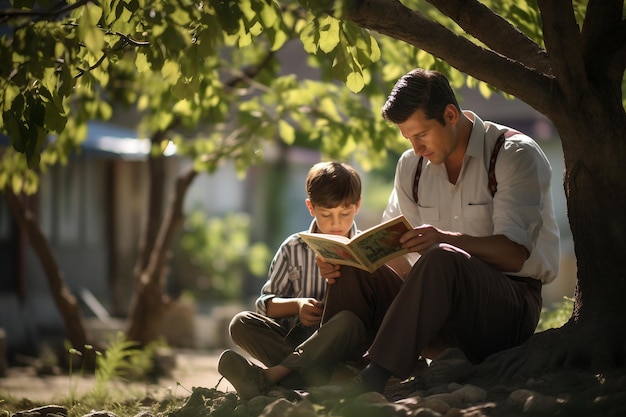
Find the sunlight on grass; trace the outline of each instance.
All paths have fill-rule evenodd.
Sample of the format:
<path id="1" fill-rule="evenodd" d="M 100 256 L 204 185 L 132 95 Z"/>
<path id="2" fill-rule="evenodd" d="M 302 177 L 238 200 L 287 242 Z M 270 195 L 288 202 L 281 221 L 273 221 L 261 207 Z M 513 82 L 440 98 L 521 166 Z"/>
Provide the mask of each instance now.
<path id="1" fill-rule="evenodd" d="M 105 409 L 119 416 L 130 416 L 149 411 L 156 415 L 180 406 L 183 400 L 170 391 L 163 392 L 159 395 L 142 390 L 132 389 L 128 382 L 146 381 L 153 371 L 155 350 L 158 346 L 162 346 L 165 342 L 157 341 L 142 347 L 128 341 L 122 333 L 119 333 L 108 342 L 105 352 L 96 352 L 96 367 L 94 375 L 94 386 L 88 391 L 79 395 L 77 389 L 86 373 L 82 361 L 80 369 L 73 369 L 71 357 L 83 357 L 82 353 L 75 349 L 67 348 L 70 356 L 68 374 L 70 381 L 67 397 L 55 399 L 55 406 L 67 407 L 68 417 L 80 417 L 96 410 Z M 15 397 L 0 390 L 0 417 L 8 417 L 19 411 L 48 406 L 47 402 L 39 402 Z M 85 351 L 93 350 L 93 346 L 87 345 Z"/>
<path id="2" fill-rule="evenodd" d="M 568 321 L 572 314 L 574 303 L 574 299 L 567 297 L 563 297 L 563 301 L 552 308 L 543 308 L 537 328 L 536 332 L 544 331 L 548 329 L 561 327 L 563 325 Z"/>

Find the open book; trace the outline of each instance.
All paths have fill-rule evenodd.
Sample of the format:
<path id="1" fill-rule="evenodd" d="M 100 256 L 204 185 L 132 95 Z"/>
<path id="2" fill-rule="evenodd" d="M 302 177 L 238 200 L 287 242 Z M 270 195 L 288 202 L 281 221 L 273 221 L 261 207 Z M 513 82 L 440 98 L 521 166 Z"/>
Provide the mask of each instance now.
<path id="1" fill-rule="evenodd" d="M 350 239 L 344 236 L 304 232 L 299 233 L 300 237 L 320 256 L 330 263 L 356 267 L 370 272 L 374 271 L 393 258 L 408 253 L 407 249 L 402 248 L 398 240 L 405 232 L 414 229 L 405 217 L 401 215 L 364 231 L 354 236 Z"/>

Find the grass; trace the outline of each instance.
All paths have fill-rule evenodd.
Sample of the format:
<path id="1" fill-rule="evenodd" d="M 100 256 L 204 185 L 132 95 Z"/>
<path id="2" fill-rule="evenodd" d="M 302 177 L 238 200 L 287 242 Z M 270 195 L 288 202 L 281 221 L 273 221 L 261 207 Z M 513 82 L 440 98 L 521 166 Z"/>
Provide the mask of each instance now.
<path id="1" fill-rule="evenodd" d="M 175 393 L 167 392 L 158 398 L 150 393 L 142 392 L 136 388 L 132 389 L 129 381 L 147 381 L 153 371 L 153 359 L 156 348 L 162 346 L 163 342 L 156 342 L 142 348 L 124 338 L 124 334 L 120 333 L 109 341 L 104 352 L 96 352 L 96 365 L 92 387 L 89 391 L 78 395 L 78 385 L 86 374 L 83 366 L 77 369 L 73 369 L 74 357 L 83 357 L 82 352 L 72 348 L 67 349 L 70 356 L 68 372 L 69 384 L 67 397 L 55 399 L 54 404 L 68 408 L 68 417 L 79 417 L 97 410 L 107 410 L 119 416 L 132 416 L 144 412 L 150 412 L 155 415 L 180 406 L 183 400 L 177 397 Z M 17 412 L 49 405 L 49 404 L 16 397 L 0 391 L 0 417 L 9 417 Z M 92 350 L 93 346 L 85 346 L 86 351 Z"/>

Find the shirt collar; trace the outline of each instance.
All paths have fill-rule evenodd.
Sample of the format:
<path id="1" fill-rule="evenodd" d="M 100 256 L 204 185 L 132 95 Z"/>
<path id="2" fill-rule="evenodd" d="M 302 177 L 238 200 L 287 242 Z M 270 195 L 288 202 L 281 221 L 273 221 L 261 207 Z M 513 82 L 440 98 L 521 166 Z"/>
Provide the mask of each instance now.
<path id="1" fill-rule="evenodd" d="M 463 113 L 473 121 L 473 125 L 468 144 L 466 152 L 466 156 L 471 157 L 475 157 L 481 159 L 483 158 L 483 152 L 485 140 L 485 129 L 483 120 L 477 115 L 471 111 L 463 111 Z"/>

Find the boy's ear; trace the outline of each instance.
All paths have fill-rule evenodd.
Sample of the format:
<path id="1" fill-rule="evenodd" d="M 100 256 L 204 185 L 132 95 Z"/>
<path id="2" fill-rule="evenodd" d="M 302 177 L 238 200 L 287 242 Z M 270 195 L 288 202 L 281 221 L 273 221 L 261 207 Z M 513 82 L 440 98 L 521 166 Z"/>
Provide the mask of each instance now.
<path id="1" fill-rule="evenodd" d="M 360 197 L 358 201 L 355 205 L 355 214 L 357 214 L 360 208 L 362 200 L 362 197 Z"/>
<path id="2" fill-rule="evenodd" d="M 307 198 L 305 201 L 306 205 L 309 210 L 310 213 L 312 217 L 315 217 L 315 212 L 314 207 L 311 201 Z"/>

